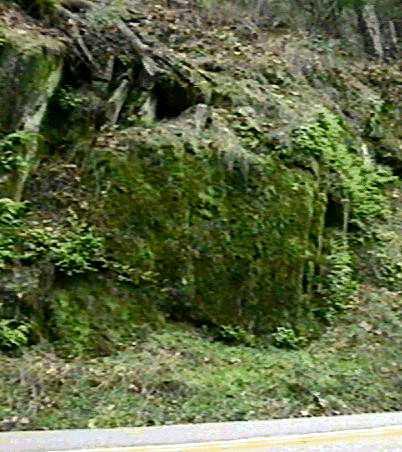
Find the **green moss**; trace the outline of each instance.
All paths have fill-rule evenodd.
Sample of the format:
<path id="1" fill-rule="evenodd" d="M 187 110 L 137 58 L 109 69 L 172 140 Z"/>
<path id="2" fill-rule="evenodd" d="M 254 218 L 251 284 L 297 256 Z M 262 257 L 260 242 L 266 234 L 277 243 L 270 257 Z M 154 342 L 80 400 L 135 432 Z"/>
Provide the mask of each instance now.
<path id="1" fill-rule="evenodd" d="M 0 109 L 2 113 L 0 117 L 0 134 L 10 132 L 22 125 L 24 120 L 35 113 L 38 100 L 47 92 L 49 77 L 60 68 L 63 45 L 57 40 L 35 33 L 22 33 L 1 27 L 0 32 Z"/>
<path id="2" fill-rule="evenodd" d="M 295 314 L 303 311 L 303 276 L 309 242 L 309 233 L 316 193 L 316 183 L 313 176 L 297 169 L 290 169 L 274 158 L 255 155 L 243 149 L 216 148 L 219 131 L 211 130 L 210 135 L 188 142 L 178 128 L 168 132 L 163 127 L 146 131 L 134 129 L 122 134 L 120 146 L 129 150 L 124 152 L 105 148 L 93 154 L 91 180 L 99 179 L 100 184 L 94 219 L 109 237 L 108 246 L 115 259 L 137 269 L 140 274 L 152 273 L 151 291 L 165 309 L 176 317 L 188 317 L 216 324 L 240 324 L 248 328 L 265 331 L 279 322 L 294 322 Z"/>
<path id="3" fill-rule="evenodd" d="M 402 154 L 401 149 L 402 127 L 400 119 L 401 113 L 401 108 L 393 103 L 383 101 L 375 110 L 371 112 L 370 116 L 367 121 L 365 131 L 365 137 L 368 141 L 372 152 L 379 161 L 390 166 L 394 171 L 394 173 L 400 176 L 402 175 Z"/>
<path id="4" fill-rule="evenodd" d="M 375 165 L 370 156 L 366 156 L 353 134 L 349 133 L 340 118 L 327 111 L 323 111 L 318 115 L 318 119 L 314 123 L 295 129 L 291 152 L 294 161 L 314 167 L 319 164 L 324 172 L 331 175 L 331 179 L 325 183 L 325 190 L 333 195 L 343 206 L 344 223 L 342 226 L 346 234 L 351 223 L 363 229 L 380 218 L 386 218 L 390 213 L 390 204 L 384 189 L 394 178 L 388 168 Z"/>
<path id="5" fill-rule="evenodd" d="M 101 355 L 107 354 L 131 340 L 144 336 L 150 328 L 155 329 L 163 323 L 163 319 L 150 301 L 146 303 L 132 290 L 126 288 L 117 282 L 113 283 L 103 278 L 94 276 L 86 279 L 76 279 L 57 283 L 56 287 L 49 296 L 46 304 L 47 318 L 47 337 L 53 340 L 60 351 L 72 355 L 89 354 Z"/>
<path id="6" fill-rule="evenodd" d="M 80 153 L 87 152 L 94 139 L 96 131 L 96 115 L 102 102 L 102 100 L 98 92 L 92 91 L 86 87 L 82 89 L 74 89 L 66 85 L 66 81 L 62 79 L 60 86 L 50 101 L 42 126 L 43 132 L 50 151 L 56 151 L 61 148 L 67 148 L 72 152 L 76 151 Z"/>
<path id="7" fill-rule="evenodd" d="M 112 284 L 124 281 L 139 304 L 159 307 L 176 319 L 188 319 L 250 334 L 276 331 L 292 338 L 314 332 L 314 317 L 323 296 L 335 288 L 327 283 L 336 274 L 354 277 L 352 239 L 363 240 L 369 227 L 389 214 L 384 188 L 391 177 L 363 152 L 359 129 L 382 96 L 375 88 L 367 88 L 354 73 L 350 78 L 334 54 L 334 66 L 323 61 L 299 71 L 285 48 L 280 56 L 274 43 L 266 53 L 249 46 L 239 59 L 231 52 L 244 46 L 232 31 L 224 41 L 217 35 L 223 63 L 216 68 L 200 63 L 187 46 L 181 51 L 155 57 L 161 70 L 143 81 L 139 54 L 132 55 L 123 44 L 106 50 L 96 35 L 110 30 L 94 25 L 104 12 L 96 10 L 88 25 L 92 32 L 85 41 L 96 63 L 82 73 L 83 62 L 65 71 L 38 131 L 43 139 L 44 164 L 22 158 L 30 145 L 9 150 L 3 163 L 16 173 L 22 165 L 35 172 L 28 185 L 32 193 L 27 218 L 19 225 L 16 243 L 7 239 L 2 243 L 3 265 L 9 272 L 17 262 L 29 268 L 48 262 L 66 285 L 51 303 L 56 303 L 49 320 L 58 323 L 55 334 L 66 349 L 76 340 L 80 352 L 96 347 L 96 340 L 102 341 L 90 317 L 97 314 L 85 303 L 87 288 L 78 275 L 104 276 Z M 27 118 L 35 117 L 35 108 L 61 61 L 61 42 L 35 32 L 1 31 L 0 94 L 18 91 L 14 105 L 0 99 L 0 131 L 8 141 Z M 109 128 L 105 106 L 123 79 L 127 79 L 128 92 L 117 123 Z M 376 122 L 387 123 L 378 111 L 367 126 L 365 138 L 384 141 Z M 114 60 L 112 81 L 98 72 L 112 49 Z M 342 246 L 333 255 L 330 244 L 333 229 Z M 329 111 L 355 112 L 356 124 Z M 147 98 L 152 105 L 149 121 L 140 116 Z M 314 52 L 300 53 L 301 62 L 314 59 Z M 73 319 L 64 339 L 60 325 Z M 342 304 L 342 300 L 327 298 L 327 304 Z M 77 228 L 66 220 L 74 213 Z M 119 322 L 112 324 L 109 331 L 119 330 Z M 295 53 L 304 44 L 290 45 Z M 54 286 L 40 300 L 46 302 Z M 63 320 L 56 320 L 58 312 L 63 313 Z M 109 303 L 105 297 L 105 313 Z"/>

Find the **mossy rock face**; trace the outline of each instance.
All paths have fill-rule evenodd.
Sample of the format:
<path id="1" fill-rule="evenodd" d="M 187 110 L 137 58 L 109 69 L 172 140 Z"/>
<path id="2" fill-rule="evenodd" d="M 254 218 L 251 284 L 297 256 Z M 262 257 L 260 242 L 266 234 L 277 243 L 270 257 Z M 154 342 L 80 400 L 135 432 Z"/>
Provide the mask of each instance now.
<path id="1" fill-rule="evenodd" d="M 162 307 L 178 318 L 191 318 L 215 324 L 238 324 L 261 331 L 267 330 L 280 321 L 292 321 L 292 316 L 303 309 L 303 278 L 308 250 L 314 248 L 309 238 L 315 215 L 323 215 L 314 209 L 317 196 L 317 185 L 313 175 L 300 170 L 288 168 L 275 158 L 255 155 L 244 150 L 215 149 L 213 144 L 217 137 L 217 131 L 207 132 L 201 138 L 182 136 L 179 131 L 184 129 L 178 125 L 175 129 L 167 130 L 163 127 L 145 130 L 133 129 L 123 132 L 120 145 L 125 151 L 121 152 L 108 148 L 99 149 L 93 156 L 91 178 L 93 182 L 103 174 L 98 196 L 92 210 L 93 219 L 109 237 L 108 246 L 115 259 L 137 269 L 141 275 L 148 275 L 152 280 L 151 291 Z"/>
<path id="2" fill-rule="evenodd" d="M 365 133 L 375 156 L 379 162 L 389 165 L 397 175 L 402 176 L 402 147 L 401 143 L 402 137 L 402 127 L 400 119 L 402 111 L 400 105 L 396 105 L 391 103 L 383 102 L 376 110 L 372 112 L 367 122 Z"/>
<path id="3" fill-rule="evenodd" d="M 41 98 L 47 94 L 49 83 L 49 79 L 55 72 L 59 73 L 62 61 L 63 45 L 57 40 L 34 33 L 27 33 L 0 28 L 0 133 L 7 133 L 19 128 L 27 118 L 35 114 Z"/>
<path id="4" fill-rule="evenodd" d="M 306 71 L 295 71 L 289 54 L 277 55 L 277 47 L 269 42 L 258 48 L 250 43 L 239 59 L 236 33 L 223 40 L 211 29 L 211 46 L 204 49 L 212 55 L 219 48 L 220 68 L 201 66 L 191 49 L 151 45 L 144 54 L 126 40 L 119 42 L 116 26 L 97 29 L 93 23 L 81 37 L 93 58 L 80 58 L 71 50 L 63 72 L 63 41 L 30 28 L 20 30 L 0 29 L 0 144 L 8 139 L 7 153 L 19 154 L 17 159 L 10 158 L 0 178 L 5 220 L 0 233 L 0 266 L 9 307 L 23 306 L 38 335 L 54 339 L 68 353 L 106 352 L 130 336 L 131 325 L 158 323 L 161 311 L 176 319 L 261 333 L 272 332 L 278 328 L 310 334 L 317 310 L 333 313 L 334 300 L 340 305 L 355 287 L 349 237 L 364 242 L 364 231 L 389 212 L 384 188 L 392 177 L 375 162 L 374 156 L 387 163 L 398 161 L 400 137 L 396 131 L 397 113 L 392 94 L 383 93 L 359 70 L 322 62 Z M 160 39 L 157 20 L 143 27 L 145 44 L 148 27 L 158 29 L 150 43 Z M 315 58 L 314 50 L 305 55 L 306 63 Z M 20 268 L 20 287 L 12 280 Z M 14 180 L 24 180 L 16 191 Z M 107 60 L 113 64 L 100 71 Z M 27 131 L 33 136 L 20 136 Z"/>
<path id="5" fill-rule="evenodd" d="M 163 324 L 163 318 L 153 304 L 142 299 L 135 292 L 112 280 L 94 275 L 88 278 L 77 278 L 67 281 L 57 282 L 52 292 L 48 295 L 45 308 L 47 313 L 48 320 L 42 328 L 47 330 L 48 337 L 55 341 L 59 348 L 67 353 L 78 354 L 88 353 L 107 354 L 114 349 L 127 342 L 141 336 Z"/>

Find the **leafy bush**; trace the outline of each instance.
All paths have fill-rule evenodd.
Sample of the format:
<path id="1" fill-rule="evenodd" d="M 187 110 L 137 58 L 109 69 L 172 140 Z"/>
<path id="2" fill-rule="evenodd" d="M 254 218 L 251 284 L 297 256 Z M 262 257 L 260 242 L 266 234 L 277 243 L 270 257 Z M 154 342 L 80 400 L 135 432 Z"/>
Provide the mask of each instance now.
<path id="1" fill-rule="evenodd" d="M 6 262 L 8 262 L 18 258 L 18 254 L 15 248 L 16 241 L 15 232 L 21 225 L 22 219 L 26 206 L 24 203 L 14 201 L 8 198 L 0 199 L 0 269 L 5 267 Z"/>
<path id="2" fill-rule="evenodd" d="M 58 91 L 57 96 L 57 100 L 60 106 L 63 110 L 67 112 L 71 110 L 81 108 L 85 103 L 89 103 L 89 99 L 82 95 L 81 95 L 74 90 L 70 88 L 63 88 Z"/>
<path id="3" fill-rule="evenodd" d="M 20 152 L 37 140 L 37 134 L 23 131 L 19 131 L 5 136 L 4 138 L 0 140 L 0 173 L 5 173 L 19 169 L 24 163 L 22 152 Z"/>
<path id="4" fill-rule="evenodd" d="M 0 350 L 6 350 L 17 347 L 21 347 L 27 344 L 28 342 L 29 327 L 25 324 L 19 324 L 15 321 L 10 319 L 0 319 Z"/>
<path id="5" fill-rule="evenodd" d="M 64 224 L 58 225 L 46 223 L 42 226 L 36 222 L 31 222 L 26 218 L 27 204 L 5 198 L 0 200 L 0 268 L 17 260 L 29 264 L 41 259 L 47 260 L 53 263 L 58 270 L 68 275 L 78 274 L 95 271 L 101 266 L 105 264 L 103 239 L 97 236 L 89 226 L 82 222 L 78 221 L 74 215 L 66 219 Z"/>
<path id="6" fill-rule="evenodd" d="M 347 306 L 358 286 L 355 278 L 356 264 L 355 243 L 363 243 L 371 238 L 372 232 L 377 226 L 378 222 L 389 217 L 391 213 L 391 204 L 385 188 L 393 183 L 395 179 L 387 168 L 374 164 L 369 157 L 363 154 L 346 129 L 341 119 L 327 111 L 322 111 L 314 123 L 296 129 L 293 138 L 293 149 L 289 149 L 284 157 L 299 165 L 310 166 L 313 170 L 317 160 L 325 176 L 319 179 L 320 189 L 325 199 L 327 216 L 331 215 L 336 208 L 330 204 L 329 199 L 336 200 L 340 215 L 333 224 L 326 224 L 318 239 L 323 245 L 324 257 L 320 257 L 319 284 L 321 295 L 325 304 L 322 310 L 316 310 L 328 320 L 339 310 Z M 354 234 L 348 234 L 353 227 Z"/>
<path id="7" fill-rule="evenodd" d="M 238 326 L 220 326 L 218 332 L 216 336 L 217 339 L 229 344 L 242 344 L 252 346 L 256 344 L 256 336 L 250 332 Z"/>
<path id="8" fill-rule="evenodd" d="M 27 344 L 29 339 L 30 328 L 28 324 L 16 318 L 9 318 L 11 317 L 9 312 L 5 312 L 4 305 L 0 302 L 0 350 L 9 350 L 21 347 Z"/>
<path id="9" fill-rule="evenodd" d="M 26 204 L 22 202 L 17 202 L 12 200 L 8 198 L 2 198 L 0 201 L 0 226 L 15 226 L 20 224 L 23 214 L 26 208 Z"/>
<path id="10" fill-rule="evenodd" d="M 394 290 L 400 290 L 402 287 L 402 237 L 400 232 L 402 225 L 401 192 L 397 190 L 394 194 L 396 203 L 391 216 L 386 222 L 380 223 L 373 229 L 370 240 L 358 249 L 360 265 L 360 268 L 367 279 L 378 285 Z"/>
<path id="11" fill-rule="evenodd" d="M 375 278 L 376 282 L 391 289 L 398 290 L 402 287 L 402 261 L 400 240 L 400 235 L 396 232 L 383 231 L 379 230 L 376 234 L 374 246 L 366 252 L 370 262 L 371 272 L 370 276 Z M 391 246 L 395 243 L 395 247 Z"/>
<path id="12" fill-rule="evenodd" d="M 298 335 L 293 328 L 282 327 L 278 327 L 275 332 L 271 335 L 274 345 L 279 348 L 285 348 L 296 349 L 306 344 L 306 338 Z"/>
<path id="13" fill-rule="evenodd" d="M 103 243 L 103 239 L 95 235 L 91 228 L 84 224 L 71 220 L 67 225 L 62 228 L 49 226 L 42 228 L 36 227 L 22 233 L 22 235 L 26 240 L 25 246 L 26 250 L 24 257 L 27 259 L 37 258 L 42 256 L 52 261 L 57 269 L 69 275 L 78 274 L 86 272 L 96 271 L 105 261 Z"/>

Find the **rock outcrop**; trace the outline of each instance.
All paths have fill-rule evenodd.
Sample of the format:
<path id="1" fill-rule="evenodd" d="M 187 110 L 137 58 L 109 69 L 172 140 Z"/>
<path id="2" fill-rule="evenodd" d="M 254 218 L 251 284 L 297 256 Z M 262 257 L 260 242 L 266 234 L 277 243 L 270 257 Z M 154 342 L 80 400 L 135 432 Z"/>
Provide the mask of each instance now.
<path id="1" fill-rule="evenodd" d="M 353 240 L 363 240 L 368 228 L 389 212 L 384 187 L 392 178 L 390 170 L 379 165 L 376 158 L 400 169 L 400 142 L 395 125 L 398 112 L 397 80 L 400 74 L 395 66 L 363 61 L 353 65 L 341 49 L 327 55 L 307 48 L 305 36 L 260 36 L 258 43 L 228 27 L 192 32 L 185 21 L 201 20 L 189 11 L 162 10 L 159 5 L 120 11 L 96 2 L 91 10 L 72 12 L 69 34 L 21 22 L 0 24 L 0 191 L 0 262 L 2 289 L 8 312 L 32 320 L 36 337 L 46 335 L 69 341 L 79 333 L 84 345 L 91 335 L 99 335 L 99 324 L 108 340 L 139 322 L 161 321 L 159 311 L 178 319 L 217 325 L 236 325 L 263 333 L 282 325 L 311 330 L 311 320 L 334 308 L 353 291 L 353 277 L 336 258 L 353 261 Z M 81 318 L 81 333 L 68 325 Z"/>

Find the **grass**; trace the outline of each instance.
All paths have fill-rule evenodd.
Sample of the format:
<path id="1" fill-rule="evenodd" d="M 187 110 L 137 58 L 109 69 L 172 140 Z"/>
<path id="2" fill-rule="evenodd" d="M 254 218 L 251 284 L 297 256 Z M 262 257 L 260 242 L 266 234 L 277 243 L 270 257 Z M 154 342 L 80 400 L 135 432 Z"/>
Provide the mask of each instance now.
<path id="1" fill-rule="evenodd" d="M 205 332 L 186 325 L 170 324 L 162 330 L 149 333 L 147 338 L 112 356 L 90 359 L 77 358 L 69 361 L 57 356 L 49 344 L 25 350 L 20 358 L 0 357 L 0 424 L 1 430 L 81 428 L 157 425 L 163 424 L 276 418 L 319 415 L 327 415 L 396 410 L 402 407 L 401 379 L 400 375 L 401 365 L 402 335 L 399 316 L 402 296 L 385 290 L 373 291 L 367 288 L 350 310 L 318 340 L 303 349 L 289 351 L 268 346 L 264 347 L 232 346 L 213 341 Z"/>

